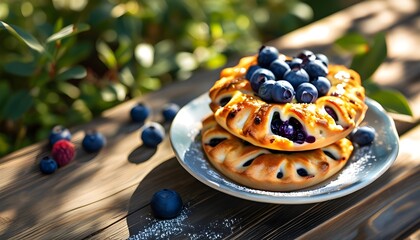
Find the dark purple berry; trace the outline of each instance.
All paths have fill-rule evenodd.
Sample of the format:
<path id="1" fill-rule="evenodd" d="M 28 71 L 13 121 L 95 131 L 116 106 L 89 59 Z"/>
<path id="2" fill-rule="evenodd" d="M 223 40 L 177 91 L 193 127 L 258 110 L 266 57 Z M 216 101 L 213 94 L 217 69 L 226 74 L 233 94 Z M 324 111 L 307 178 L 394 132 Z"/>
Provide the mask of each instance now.
<path id="1" fill-rule="evenodd" d="M 295 95 L 295 92 L 293 86 L 288 82 L 284 80 L 278 80 L 280 81 L 275 81 L 275 83 L 271 92 L 273 101 L 275 102 L 282 103 L 287 103 L 292 101 Z"/>
<path id="2" fill-rule="evenodd" d="M 277 80 L 283 79 L 285 73 L 291 69 L 289 65 L 286 62 L 279 59 L 275 59 L 271 64 L 270 63 L 269 70 L 272 71 L 275 76 Z"/>
<path id="3" fill-rule="evenodd" d="M 130 116 L 132 120 L 132 121 L 137 122 L 143 123 L 147 118 L 150 114 L 150 110 L 145 104 L 141 103 L 137 103 L 130 111 Z"/>
<path id="4" fill-rule="evenodd" d="M 71 141 L 71 138 L 72 136 L 69 130 L 69 129 L 66 128 L 60 125 L 56 125 L 51 131 L 49 137 L 49 143 L 51 147 L 58 141 L 63 139 L 69 141 Z"/>
<path id="5" fill-rule="evenodd" d="M 254 92 L 258 93 L 260 86 L 266 81 L 271 80 L 275 80 L 275 77 L 273 73 L 267 69 L 263 68 L 259 68 L 261 69 L 257 69 L 251 77 L 250 79 L 252 90 L 253 88 Z"/>
<path id="6" fill-rule="evenodd" d="M 318 96 L 326 96 L 329 91 L 331 87 L 331 82 L 325 77 L 319 77 L 317 78 L 311 82 L 316 88 L 318 92 Z"/>
<path id="7" fill-rule="evenodd" d="M 328 67 L 329 61 L 328 57 L 326 55 L 322 54 L 316 54 L 316 59 L 321 61 L 326 67 Z"/>
<path id="8" fill-rule="evenodd" d="M 176 191 L 169 189 L 163 189 L 153 194 L 150 204 L 153 213 L 155 217 L 162 219 L 169 219 L 177 217 L 182 210 L 183 204 L 181 197 Z"/>
<path id="9" fill-rule="evenodd" d="M 179 105 L 178 105 L 174 103 L 168 103 L 163 106 L 162 113 L 163 116 L 165 121 L 169 122 L 173 120 L 180 109 Z"/>
<path id="10" fill-rule="evenodd" d="M 257 69 L 261 68 L 261 67 L 257 65 L 253 65 L 249 67 L 246 73 L 245 77 L 247 80 L 251 80 L 250 79 L 253 74 Z"/>
<path id="11" fill-rule="evenodd" d="M 313 61 L 307 62 L 303 67 L 308 74 L 310 78 L 311 79 L 315 79 L 321 76 L 324 77 L 328 74 L 328 68 L 319 60 L 315 60 Z"/>
<path id="12" fill-rule="evenodd" d="M 294 58 L 291 60 L 286 60 L 286 63 L 289 65 L 290 69 L 300 69 L 302 66 L 303 60 L 299 58 Z"/>
<path id="13" fill-rule="evenodd" d="M 370 144 L 374 141 L 375 137 L 375 129 L 369 126 L 363 126 L 357 128 L 354 133 L 352 133 L 350 137 L 352 141 L 360 146 L 365 146 Z"/>
<path id="14" fill-rule="evenodd" d="M 209 145 L 212 147 L 215 147 L 216 146 L 220 143 L 227 139 L 228 138 L 214 138 L 210 139 L 210 140 L 208 144 Z"/>
<path id="15" fill-rule="evenodd" d="M 260 87 L 258 92 L 258 96 L 263 100 L 267 102 L 272 102 L 273 100 L 272 94 L 274 87 L 274 86 L 276 83 L 276 81 L 274 80 L 267 80 L 269 81 L 265 81 Z"/>
<path id="16" fill-rule="evenodd" d="M 297 88 L 300 84 L 309 82 L 309 76 L 305 70 L 303 69 L 298 69 L 294 68 L 296 69 L 291 69 L 290 71 L 286 72 L 284 76 L 284 80 L 288 81 L 293 87 L 294 89 L 298 89 Z"/>
<path id="17" fill-rule="evenodd" d="M 85 151 L 90 153 L 93 152 L 97 152 L 104 147 L 106 143 L 106 139 L 102 133 L 98 132 L 95 130 L 86 131 L 86 132 L 82 142 L 82 146 Z"/>
<path id="18" fill-rule="evenodd" d="M 302 59 L 304 63 L 315 60 L 316 58 L 315 54 L 312 51 L 308 50 L 303 50 L 303 51 L 299 53 L 296 57 Z"/>
<path id="19" fill-rule="evenodd" d="M 315 86 L 309 83 L 303 83 L 299 85 L 296 91 L 296 100 L 300 103 L 311 103 L 315 102 L 318 96 L 318 94 L 317 90 Z"/>
<path id="20" fill-rule="evenodd" d="M 45 174 L 51 174 L 55 172 L 57 170 L 58 166 L 57 162 L 51 157 L 49 156 L 45 156 L 47 157 L 42 158 L 40 162 L 39 163 L 39 167 L 41 172 Z"/>
<path id="21" fill-rule="evenodd" d="M 279 53 L 277 49 L 274 47 L 268 46 L 264 46 L 260 48 L 260 49 L 257 60 L 258 61 L 258 65 L 264 68 L 269 68 L 270 64 L 279 57 Z"/>
<path id="22" fill-rule="evenodd" d="M 338 121 L 338 117 L 335 111 L 330 107 L 326 106 L 325 108 L 324 106 L 325 111 L 335 120 L 333 121 Z"/>
<path id="23" fill-rule="evenodd" d="M 163 140 L 165 136 L 165 131 L 163 127 L 163 126 L 156 122 L 149 122 L 144 125 L 142 129 L 141 136 L 142 141 L 145 146 L 154 148 L 158 146 Z"/>

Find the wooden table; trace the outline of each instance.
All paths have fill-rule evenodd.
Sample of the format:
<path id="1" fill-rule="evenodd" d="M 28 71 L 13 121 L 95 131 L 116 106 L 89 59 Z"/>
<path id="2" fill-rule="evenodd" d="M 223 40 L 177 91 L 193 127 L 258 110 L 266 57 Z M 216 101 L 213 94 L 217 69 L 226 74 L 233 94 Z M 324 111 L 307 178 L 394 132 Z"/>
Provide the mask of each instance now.
<path id="1" fill-rule="evenodd" d="M 125 239 L 130 237 L 134 239 L 179 238 L 206 239 L 237 238 L 244 239 L 267 238 L 284 239 L 288 238 L 317 239 L 371 239 L 420 238 L 420 150 L 420 128 L 419 124 L 420 108 L 420 4 L 416 0 L 390 1 L 366 1 L 270 42 L 286 54 L 294 54 L 302 48 L 330 54 L 331 43 L 345 32 L 356 31 L 369 35 L 386 30 L 390 56 L 374 77 L 381 85 L 399 88 L 409 99 L 415 115 L 412 119 L 395 116 L 397 128 L 400 135 L 400 150 L 397 160 L 387 172 L 367 187 L 347 196 L 320 203 L 296 205 L 281 205 L 253 202 L 227 195 L 204 185 L 185 171 L 175 158 L 168 138 L 155 150 L 142 147 L 139 135 L 139 126 L 129 121 L 129 110 L 138 100 L 147 102 L 153 109 L 152 121 L 161 121 L 160 108 L 165 102 L 174 102 L 183 105 L 207 91 L 218 77 L 219 71 L 202 71 L 195 74 L 191 79 L 168 86 L 163 89 L 140 98 L 127 102 L 105 112 L 101 117 L 85 125 L 72 128 L 73 141 L 77 147 L 77 157 L 73 162 L 52 175 L 42 175 L 37 168 L 38 159 L 48 153 L 45 141 L 14 152 L 0 160 L 0 239 Z M 179 192 L 186 206 L 178 218 L 164 221 L 155 219 L 151 213 L 149 202 L 153 193 L 163 188 L 170 188 Z M 95 127 L 108 138 L 107 147 L 97 154 L 86 154 L 79 148 L 85 130 Z M 231 66 L 239 57 L 230 61 Z"/>

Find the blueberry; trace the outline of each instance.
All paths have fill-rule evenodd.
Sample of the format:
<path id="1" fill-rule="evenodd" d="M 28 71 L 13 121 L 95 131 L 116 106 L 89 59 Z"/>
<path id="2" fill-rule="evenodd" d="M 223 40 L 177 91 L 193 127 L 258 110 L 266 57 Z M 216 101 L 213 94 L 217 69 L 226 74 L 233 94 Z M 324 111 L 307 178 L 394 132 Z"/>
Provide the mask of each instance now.
<path id="1" fill-rule="evenodd" d="M 276 78 L 277 79 L 283 79 L 284 74 L 291 69 L 289 65 L 286 62 L 279 59 L 276 59 L 270 64 L 269 69 L 270 70 L 272 71 Z"/>
<path id="2" fill-rule="evenodd" d="M 283 103 L 287 103 L 292 101 L 295 95 L 295 92 L 293 86 L 288 82 L 284 80 L 278 80 L 280 81 L 276 81 L 274 87 L 273 85 L 272 93 L 272 97 L 274 102 Z"/>
<path id="3" fill-rule="evenodd" d="M 302 59 L 304 63 L 307 62 L 315 60 L 316 58 L 315 54 L 313 52 L 309 50 L 303 50 L 303 51 L 299 53 L 296 57 Z"/>
<path id="4" fill-rule="evenodd" d="M 334 120 L 335 121 L 337 122 L 338 120 L 338 116 L 336 112 L 330 107 L 326 107 L 328 106 L 324 107 L 325 110 Z"/>
<path id="5" fill-rule="evenodd" d="M 291 69 L 290 71 L 286 72 L 284 76 L 284 80 L 290 82 L 294 89 L 297 89 L 298 86 L 303 83 L 308 82 L 309 82 L 309 76 L 305 70 L 303 69 L 298 69 L 294 68 L 296 69 Z"/>
<path id="6" fill-rule="evenodd" d="M 152 198 L 150 204 L 152 211 L 155 217 L 162 219 L 169 219 L 177 217 L 181 211 L 183 206 L 182 200 L 180 196 L 176 191 L 169 189 L 162 189 L 155 193 Z"/>
<path id="7" fill-rule="evenodd" d="M 375 137 L 375 129 L 369 126 L 361 126 L 363 127 L 358 127 L 354 133 L 352 133 L 350 137 L 352 141 L 356 143 L 360 146 L 365 146 L 370 144 L 374 141 Z"/>
<path id="8" fill-rule="evenodd" d="M 275 77 L 273 73 L 267 69 L 263 68 L 259 68 L 261 69 L 257 69 L 251 77 L 250 79 L 252 90 L 253 88 L 254 92 L 258 93 L 259 87 L 260 89 L 261 84 L 268 80 L 275 80 Z"/>
<path id="9" fill-rule="evenodd" d="M 331 87 L 331 83 L 330 82 L 326 77 L 321 77 L 321 76 L 315 79 L 315 80 L 311 82 L 316 88 L 318 92 L 318 97 L 323 96 L 327 95 L 327 94 Z"/>
<path id="10" fill-rule="evenodd" d="M 299 69 L 301 68 L 303 61 L 302 59 L 298 58 L 294 58 L 291 60 L 286 60 L 286 62 L 292 70 L 293 69 L 297 69 L 295 68 Z"/>
<path id="11" fill-rule="evenodd" d="M 257 60 L 258 61 L 258 65 L 264 68 L 268 68 L 273 61 L 279 58 L 279 54 L 278 50 L 274 47 L 268 46 L 262 46 L 260 49 Z"/>
<path id="12" fill-rule="evenodd" d="M 249 67 L 246 73 L 245 77 L 247 80 L 251 80 L 250 79 L 253 74 L 257 69 L 261 68 L 261 67 L 257 65 L 253 65 Z"/>
<path id="13" fill-rule="evenodd" d="M 64 139 L 68 141 L 70 141 L 72 136 L 69 130 L 66 128 L 60 125 L 56 125 L 51 131 L 49 137 L 49 142 L 50 146 L 52 146 L 58 141 Z"/>
<path id="14" fill-rule="evenodd" d="M 150 110 L 147 106 L 142 103 L 138 103 L 130 110 L 130 114 L 132 121 L 137 122 L 144 122 L 150 114 Z"/>
<path id="15" fill-rule="evenodd" d="M 164 118 L 165 121 L 169 121 L 168 122 L 173 120 L 178 112 L 180 108 L 179 105 L 178 105 L 174 103 L 169 103 L 165 105 L 164 106 L 162 110 L 162 114 Z"/>
<path id="16" fill-rule="evenodd" d="M 322 54 L 316 54 L 316 59 L 321 61 L 326 67 L 328 67 L 329 61 L 328 57 L 326 55 Z"/>
<path id="17" fill-rule="evenodd" d="M 274 80 L 267 80 L 269 81 L 265 81 L 260 87 L 258 92 L 258 96 L 262 98 L 261 99 L 267 102 L 271 102 L 273 101 L 272 94 L 274 86 L 276 83 L 276 81 Z"/>
<path id="18" fill-rule="evenodd" d="M 39 167 L 41 172 L 45 174 L 51 174 L 55 172 L 57 170 L 58 166 L 57 162 L 51 157 L 49 156 L 45 156 L 47 157 L 42 158 L 40 162 L 39 163 Z"/>
<path id="19" fill-rule="evenodd" d="M 90 131 L 86 131 L 85 135 L 82 141 L 82 146 L 85 151 L 90 153 L 93 152 L 97 152 L 104 147 L 106 143 L 106 139 L 102 133 L 98 132 L 95 130 L 88 130 Z"/>
<path id="20" fill-rule="evenodd" d="M 319 60 L 313 60 L 315 61 L 311 61 L 305 64 L 304 65 L 303 67 L 306 71 L 311 79 L 315 79 L 320 76 L 325 77 L 328 73 L 328 68 Z"/>
<path id="21" fill-rule="evenodd" d="M 296 93 L 296 100 L 300 103 L 314 103 L 318 96 L 318 93 L 316 87 L 310 83 L 303 83 L 297 88 Z"/>
<path id="22" fill-rule="evenodd" d="M 142 140 L 144 145 L 150 147 L 157 147 L 163 140 L 165 136 L 165 131 L 162 125 L 156 122 L 152 122 L 145 124 L 142 129 L 141 138 Z"/>

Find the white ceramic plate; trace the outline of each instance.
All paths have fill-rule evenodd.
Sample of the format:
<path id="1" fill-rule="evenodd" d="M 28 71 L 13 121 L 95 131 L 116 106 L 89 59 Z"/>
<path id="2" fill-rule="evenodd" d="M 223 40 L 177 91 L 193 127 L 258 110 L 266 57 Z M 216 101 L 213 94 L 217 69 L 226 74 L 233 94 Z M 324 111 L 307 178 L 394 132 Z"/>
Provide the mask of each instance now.
<path id="1" fill-rule="evenodd" d="M 173 121 L 170 132 L 170 138 L 172 146 L 181 165 L 194 177 L 205 184 L 219 191 L 241 198 L 261 202 L 284 204 L 304 204 L 324 201 L 341 197 L 354 192 L 366 186 L 371 183 L 384 173 L 392 164 L 397 157 L 399 146 L 398 139 L 398 135 L 393 121 L 379 104 L 371 99 L 367 99 L 366 102 L 369 108 L 365 118 L 361 125 L 368 125 L 375 128 L 377 136 L 375 141 L 372 145 L 363 147 L 356 147 L 351 157 L 346 165 L 340 172 L 323 182 L 315 186 L 301 190 L 289 192 L 277 192 L 260 190 L 254 189 L 240 185 L 231 180 L 220 173 L 208 162 L 204 153 L 201 147 L 200 131 L 202 127 L 201 120 L 212 112 L 208 106 L 210 101 L 207 92 L 184 106 L 179 112 Z"/>

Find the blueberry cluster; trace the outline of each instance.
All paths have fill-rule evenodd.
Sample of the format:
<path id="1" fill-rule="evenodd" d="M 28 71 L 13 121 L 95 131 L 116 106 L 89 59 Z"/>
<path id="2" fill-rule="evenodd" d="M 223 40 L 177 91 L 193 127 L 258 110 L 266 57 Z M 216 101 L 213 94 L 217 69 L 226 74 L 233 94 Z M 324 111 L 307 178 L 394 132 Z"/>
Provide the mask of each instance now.
<path id="1" fill-rule="evenodd" d="M 271 131 L 275 134 L 286 138 L 298 144 L 303 144 L 304 142 L 313 143 L 316 141 L 315 137 L 313 136 L 308 135 L 303 126 L 297 119 L 292 117 L 288 120 L 282 121 L 278 112 L 275 112 L 272 119 L 271 124 Z"/>
<path id="2" fill-rule="evenodd" d="M 308 50 L 304 50 L 295 57 L 291 59 L 285 60 L 280 59 L 278 50 L 274 47 L 268 46 L 262 46 L 259 51 L 256 65 L 249 67 L 245 77 L 250 81 L 252 89 L 256 92 L 258 96 L 266 102 L 285 103 L 292 102 L 294 98 L 298 103 L 311 103 L 315 102 L 317 98 L 326 95 L 331 87 L 331 83 L 326 77 L 328 73 L 328 58 L 322 54 L 315 54 Z"/>
<path id="3" fill-rule="evenodd" d="M 50 156 L 46 156 L 41 159 L 39 163 L 39 167 L 41 172 L 45 174 L 51 174 L 55 172 L 57 168 L 62 167 L 70 163 L 74 159 L 76 152 L 74 144 L 71 141 L 72 135 L 68 129 L 60 125 L 56 125 L 51 131 L 49 137 L 49 144 L 51 148 L 51 152 Z M 104 147 L 106 143 L 106 139 L 101 133 L 94 130 L 89 130 L 85 132 L 85 135 L 82 141 L 82 147 L 85 151 L 90 153 L 97 152 Z"/>

